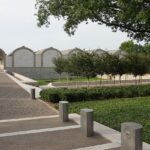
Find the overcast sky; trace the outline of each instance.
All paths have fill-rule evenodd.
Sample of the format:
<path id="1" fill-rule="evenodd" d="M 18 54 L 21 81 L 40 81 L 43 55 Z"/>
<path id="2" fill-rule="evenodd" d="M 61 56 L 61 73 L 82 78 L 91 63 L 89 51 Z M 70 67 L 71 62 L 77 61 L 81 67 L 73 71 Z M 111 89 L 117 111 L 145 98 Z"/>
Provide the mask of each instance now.
<path id="1" fill-rule="evenodd" d="M 88 49 L 102 48 L 103 49 L 113 50 L 117 49 L 123 41 L 129 40 L 125 33 L 117 32 L 118 33 L 113 33 L 110 28 L 103 26 L 98 25 L 95 23 L 90 23 L 87 25 L 83 23 L 79 26 L 77 31 L 74 36 L 69 37 L 63 30 L 63 26 L 64 20 L 59 21 L 55 19 L 51 19 L 51 24 L 49 28 L 43 27 L 41 28 L 37 27 L 37 23 L 35 14 L 36 12 L 34 5 L 35 5 L 35 0 L 0 0 L 0 47 L 7 53 L 9 53 L 15 49 L 24 45 L 34 50 L 34 51 L 50 47 L 54 47 L 60 50 L 69 49 L 76 47 Z"/>

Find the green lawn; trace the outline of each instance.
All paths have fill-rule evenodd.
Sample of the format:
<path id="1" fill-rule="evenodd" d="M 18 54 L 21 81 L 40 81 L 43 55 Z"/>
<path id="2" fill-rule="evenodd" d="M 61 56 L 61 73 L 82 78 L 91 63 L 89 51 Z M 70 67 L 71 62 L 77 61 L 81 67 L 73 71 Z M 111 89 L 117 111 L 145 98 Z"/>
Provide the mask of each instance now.
<path id="1" fill-rule="evenodd" d="M 75 102 L 70 104 L 70 111 L 73 113 L 79 113 L 81 108 L 90 108 L 94 109 L 94 119 L 98 122 L 117 130 L 120 131 L 121 123 L 124 122 L 135 122 L 139 123 L 143 125 L 143 140 L 148 143 L 150 143 L 150 97 L 145 97 L 143 98 L 132 98 L 109 100 L 101 101 L 97 101 L 79 102 Z"/>
<path id="2" fill-rule="evenodd" d="M 68 80 L 65 78 L 54 80 L 54 82 L 73 82 L 80 81 L 83 82 L 81 81 L 85 82 L 83 81 L 88 82 L 88 79 L 84 77 L 77 77 L 79 78 L 73 77 L 75 78 L 71 78 Z M 92 77 L 94 78 L 90 78 L 89 81 L 100 81 L 101 79 L 102 78 Z"/>
<path id="3" fill-rule="evenodd" d="M 88 82 L 87 78 L 81 77 L 79 78 L 71 78 L 68 80 L 65 78 L 58 79 L 44 80 L 37 80 L 39 86 L 40 85 L 46 85 L 51 82 L 57 82 L 55 83 L 62 82 L 78 82 L 76 81 L 80 82 L 78 81 L 83 82 L 81 81 L 86 82 Z M 97 77 L 93 78 L 90 78 L 89 81 L 101 81 L 101 78 L 95 78 Z"/>
<path id="4" fill-rule="evenodd" d="M 37 80 L 38 85 L 47 85 L 49 83 L 53 81 L 51 80 Z"/>

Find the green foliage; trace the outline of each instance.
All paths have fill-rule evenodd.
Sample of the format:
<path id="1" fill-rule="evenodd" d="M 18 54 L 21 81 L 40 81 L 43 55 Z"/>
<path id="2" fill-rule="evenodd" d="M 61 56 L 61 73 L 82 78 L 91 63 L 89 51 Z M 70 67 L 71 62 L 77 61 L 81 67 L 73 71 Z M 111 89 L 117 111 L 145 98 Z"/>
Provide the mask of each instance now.
<path id="1" fill-rule="evenodd" d="M 126 56 L 126 60 L 128 61 L 128 65 L 129 65 L 128 71 L 134 75 L 136 77 L 138 75 L 142 76 L 143 75 L 147 73 L 148 72 L 149 62 L 148 63 L 149 58 L 148 58 L 141 53 L 134 53 Z"/>
<path id="2" fill-rule="evenodd" d="M 126 98 L 142 96 L 149 96 L 150 94 L 150 85 L 138 85 L 140 86 L 135 86 L 117 87 L 109 87 L 93 88 L 89 88 L 71 89 L 49 89 L 41 91 L 40 96 L 41 94 L 41 99 L 52 102 L 56 103 L 61 100 L 65 100 L 70 102 L 79 101 L 97 100 L 97 99 L 101 100 L 105 99 L 120 98 Z"/>
<path id="3" fill-rule="evenodd" d="M 47 85 L 49 83 L 54 81 L 52 80 L 37 80 L 38 85 Z"/>
<path id="4" fill-rule="evenodd" d="M 49 101 L 55 103 L 59 102 L 61 100 L 59 94 L 60 96 L 60 92 L 58 90 L 52 89 L 54 90 L 42 90 L 40 93 L 41 98 L 46 101 Z"/>
<path id="5" fill-rule="evenodd" d="M 133 41 L 126 41 L 122 43 L 121 44 L 119 48 L 120 50 L 125 52 L 128 53 L 132 53 L 136 51 L 136 49 L 135 45 Z"/>
<path id="6" fill-rule="evenodd" d="M 150 55 L 150 44 L 145 44 L 143 47 L 144 50 L 143 50 L 146 54 Z"/>
<path id="7" fill-rule="evenodd" d="M 94 110 L 94 120 L 105 125 L 117 130 L 120 131 L 121 123 L 126 122 L 135 122 L 139 123 L 143 125 L 143 140 L 146 142 L 150 143 L 150 101 L 150 97 L 142 97 L 144 98 L 138 97 L 140 98 L 128 98 L 116 99 L 112 99 L 108 101 L 99 101 L 99 99 L 97 99 L 97 101 L 79 102 L 75 102 L 70 104 L 70 113 L 80 113 L 80 109 L 85 108 L 89 108 Z"/>
<path id="8" fill-rule="evenodd" d="M 64 30 L 70 35 L 74 33 L 79 24 L 84 21 L 85 21 L 87 24 L 90 19 L 92 22 L 96 22 L 101 25 L 104 24 L 109 27 L 111 27 L 113 31 L 122 30 L 120 31 L 128 33 L 128 36 L 138 40 L 141 40 L 150 41 L 150 1 L 140 0 L 97 0 L 99 1 L 91 0 L 82 1 L 80 0 L 36 0 L 36 7 L 38 10 L 37 15 L 38 21 L 38 25 L 40 26 L 45 25 L 49 25 L 50 23 L 50 19 L 49 21 L 50 16 L 54 16 L 59 19 L 61 17 L 65 18 L 66 22 L 64 26 Z"/>
<path id="9" fill-rule="evenodd" d="M 144 46 L 143 46 L 139 44 L 135 44 L 132 40 L 130 41 L 126 41 L 122 43 L 121 44 L 119 48 L 122 52 L 123 51 L 128 54 L 139 53 L 143 53 L 144 51 Z"/>
<path id="10" fill-rule="evenodd" d="M 85 77 L 89 80 L 91 78 L 96 76 L 97 75 L 101 75 L 102 78 L 103 74 L 110 75 L 114 77 L 114 82 L 115 80 L 115 76 L 118 75 L 120 76 L 120 84 L 121 82 L 121 76 L 124 74 L 133 74 L 135 77 L 139 75 L 139 76 L 143 76 L 145 74 L 150 72 L 150 52 L 149 48 L 150 48 L 149 44 L 145 44 L 144 46 L 136 44 L 135 45 L 133 41 L 128 41 L 122 43 L 119 51 L 113 54 L 106 53 L 100 54 L 98 54 L 94 52 L 91 53 L 86 51 L 76 53 L 67 58 L 65 58 L 59 57 L 54 60 L 55 67 L 54 67 L 56 72 L 60 74 L 64 72 L 65 72 L 70 76 Z"/>
<path id="11" fill-rule="evenodd" d="M 62 57 L 57 57 L 59 58 L 55 58 L 53 61 L 53 62 L 55 66 L 54 68 L 57 73 L 61 75 L 64 71 L 65 61 Z"/>
<path id="12" fill-rule="evenodd" d="M 78 58 L 77 62 L 78 60 L 78 64 L 80 68 L 79 68 L 81 72 L 80 74 L 83 76 L 87 77 L 87 79 L 88 79 L 95 76 L 95 69 L 94 62 L 95 54 L 93 53 L 84 52 L 82 53 L 77 53 L 79 54 L 75 56 Z"/>

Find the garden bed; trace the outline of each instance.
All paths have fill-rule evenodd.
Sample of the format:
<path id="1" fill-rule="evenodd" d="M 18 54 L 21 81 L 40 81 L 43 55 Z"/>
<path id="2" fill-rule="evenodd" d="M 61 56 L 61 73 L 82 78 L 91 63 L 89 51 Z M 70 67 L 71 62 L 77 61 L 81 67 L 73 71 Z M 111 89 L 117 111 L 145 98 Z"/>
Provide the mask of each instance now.
<path id="1" fill-rule="evenodd" d="M 80 113 L 80 109 L 85 108 L 95 109 L 94 110 L 94 120 L 105 125 L 117 130 L 120 131 L 121 125 L 121 123 L 126 122 L 134 122 L 139 123 L 143 125 L 143 140 L 148 143 L 150 143 L 150 97 L 142 97 L 144 98 L 138 97 L 140 98 L 130 98 L 118 99 L 114 99 L 109 101 L 103 100 L 105 101 L 98 101 L 100 100 L 95 101 L 81 102 L 74 102 L 70 104 L 70 113 Z"/>

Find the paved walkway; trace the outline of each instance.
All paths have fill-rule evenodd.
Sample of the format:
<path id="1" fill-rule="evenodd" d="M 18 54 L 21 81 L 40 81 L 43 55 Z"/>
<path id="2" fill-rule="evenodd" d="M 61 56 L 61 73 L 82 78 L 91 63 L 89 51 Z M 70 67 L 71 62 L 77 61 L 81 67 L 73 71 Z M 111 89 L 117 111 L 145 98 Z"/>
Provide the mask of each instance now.
<path id="1" fill-rule="evenodd" d="M 35 101 L 31 100 L 29 93 L 27 92 L 11 79 L 5 73 L 1 72 L 0 73 L 0 120 L 3 119 L 10 119 L 28 117 L 42 116 L 49 115 L 53 115 L 57 114 L 56 112 L 50 109 L 45 104 L 40 102 L 41 101 Z"/>

